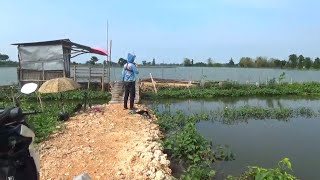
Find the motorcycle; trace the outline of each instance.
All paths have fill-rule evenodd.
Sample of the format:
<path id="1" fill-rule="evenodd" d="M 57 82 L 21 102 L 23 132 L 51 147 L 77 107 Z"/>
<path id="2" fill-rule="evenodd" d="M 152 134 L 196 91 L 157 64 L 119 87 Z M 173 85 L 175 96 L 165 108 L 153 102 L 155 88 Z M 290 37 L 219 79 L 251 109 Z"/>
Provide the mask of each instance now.
<path id="1" fill-rule="evenodd" d="M 36 91 L 38 85 L 34 83 L 28 83 L 23 86 L 20 91 L 22 93 L 17 97 L 13 96 L 13 102 L 14 106 L 3 109 L 0 109 L 0 180 L 40 180 L 39 168 L 40 166 L 39 155 L 36 151 L 33 144 L 35 136 L 34 131 L 30 127 L 26 121 L 28 115 L 36 114 L 41 112 L 34 111 L 30 112 L 25 112 L 20 108 L 19 97 L 23 94 L 30 94 Z"/>

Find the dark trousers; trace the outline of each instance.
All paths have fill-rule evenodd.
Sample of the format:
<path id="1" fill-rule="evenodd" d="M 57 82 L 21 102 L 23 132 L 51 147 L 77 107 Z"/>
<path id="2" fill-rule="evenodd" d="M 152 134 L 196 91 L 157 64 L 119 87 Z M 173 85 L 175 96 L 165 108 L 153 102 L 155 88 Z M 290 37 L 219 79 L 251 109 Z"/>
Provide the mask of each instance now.
<path id="1" fill-rule="evenodd" d="M 124 108 L 127 108 L 127 104 L 129 95 L 130 93 L 130 108 L 133 108 L 134 107 L 135 91 L 135 81 L 131 82 L 124 82 L 125 95 L 124 98 Z"/>

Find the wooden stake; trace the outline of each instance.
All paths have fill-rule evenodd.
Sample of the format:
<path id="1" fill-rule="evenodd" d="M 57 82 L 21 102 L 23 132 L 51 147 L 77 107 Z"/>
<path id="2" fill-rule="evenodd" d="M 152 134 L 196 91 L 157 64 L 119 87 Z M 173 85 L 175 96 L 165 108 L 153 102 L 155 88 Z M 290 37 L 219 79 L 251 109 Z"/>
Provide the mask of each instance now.
<path id="1" fill-rule="evenodd" d="M 36 93 L 40 103 L 41 110 L 43 111 L 43 106 L 40 94 L 38 93 Z"/>
<path id="2" fill-rule="evenodd" d="M 157 94 L 156 82 L 154 81 L 151 73 L 150 74 L 151 79 L 154 89 L 155 93 Z"/>

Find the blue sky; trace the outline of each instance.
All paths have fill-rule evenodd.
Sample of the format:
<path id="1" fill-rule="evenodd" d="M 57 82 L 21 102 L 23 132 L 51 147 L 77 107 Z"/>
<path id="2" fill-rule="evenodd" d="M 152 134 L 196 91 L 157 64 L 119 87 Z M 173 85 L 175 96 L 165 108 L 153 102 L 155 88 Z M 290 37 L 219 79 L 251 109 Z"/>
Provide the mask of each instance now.
<path id="1" fill-rule="evenodd" d="M 112 60 L 116 61 L 121 57 L 126 57 L 127 52 L 134 52 L 137 56 L 138 63 L 144 60 L 150 61 L 155 57 L 157 62 L 172 62 L 181 63 L 184 57 L 192 58 L 196 61 L 206 61 L 210 56 L 217 62 L 226 62 L 232 57 L 237 63 L 240 57 L 245 56 L 253 57 L 264 56 L 285 59 L 292 53 L 302 54 L 313 58 L 320 55 L 320 15 L 319 10 L 320 2 L 313 0 L 200 0 L 185 0 L 139 1 L 112 0 L 108 1 L 102 0 L 91 1 L 85 0 L 72 1 L 58 0 L 1 0 L 0 23 L 0 53 L 8 54 L 13 60 L 17 58 L 17 48 L 9 44 L 16 42 L 27 42 L 68 38 L 75 42 L 95 47 L 106 47 L 106 30 L 107 18 L 109 22 L 109 39 L 113 39 L 112 54 Z M 90 57 L 85 55 L 77 57 L 76 61 L 83 62 Z"/>

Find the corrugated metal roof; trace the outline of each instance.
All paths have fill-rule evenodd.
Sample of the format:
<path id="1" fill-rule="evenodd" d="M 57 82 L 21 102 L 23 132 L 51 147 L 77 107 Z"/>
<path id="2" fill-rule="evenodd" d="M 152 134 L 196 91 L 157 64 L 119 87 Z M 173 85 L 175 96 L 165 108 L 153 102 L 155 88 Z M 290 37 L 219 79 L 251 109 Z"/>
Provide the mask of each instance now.
<path id="1" fill-rule="evenodd" d="M 35 42 L 19 43 L 15 43 L 11 45 L 22 45 L 27 46 L 42 45 L 51 45 L 58 44 L 67 43 L 74 44 L 69 40 L 71 39 L 59 39 L 59 40 L 43 41 L 39 42 Z"/>

